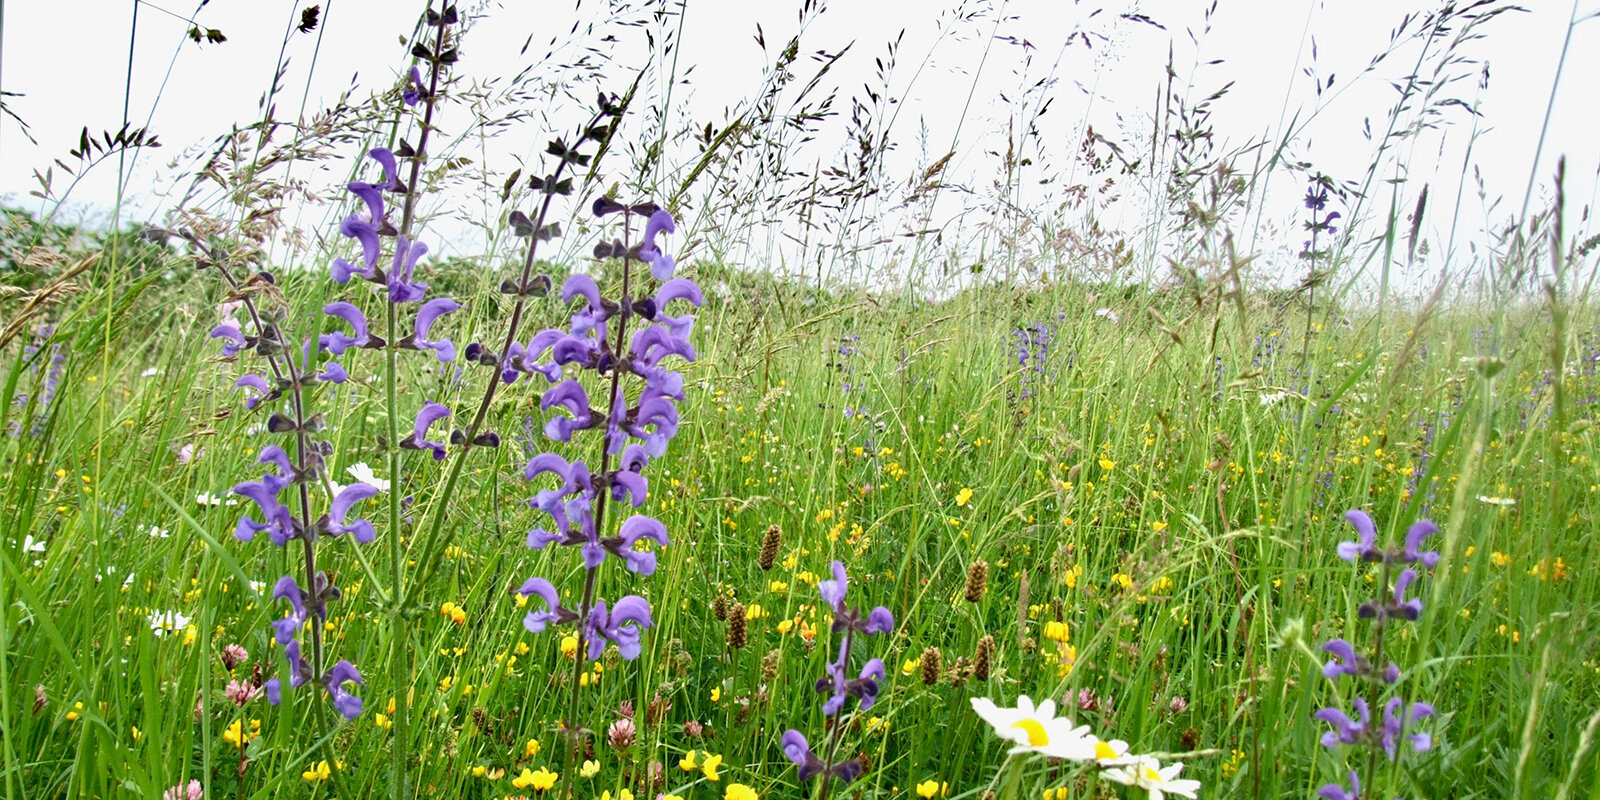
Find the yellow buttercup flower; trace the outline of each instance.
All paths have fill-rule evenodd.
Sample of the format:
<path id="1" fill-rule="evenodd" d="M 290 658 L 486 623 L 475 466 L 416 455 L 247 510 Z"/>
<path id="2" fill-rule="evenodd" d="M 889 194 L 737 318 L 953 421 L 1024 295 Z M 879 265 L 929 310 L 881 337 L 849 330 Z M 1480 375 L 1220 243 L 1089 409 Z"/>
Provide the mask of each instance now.
<path id="1" fill-rule="evenodd" d="M 730 783 L 725 791 L 725 800 L 759 800 L 759 795 L 755 792 L 753 788 L 741 783 Z"/>
<path id="2" fill-rule="evenodd" d="M 964 507 L 968 505 L 974 495 L 973 489 L 967 488 L 962 488 L 957 494 L 955 498 L 955 502 L 958 507 Z"/>
<path id="3" fill-rule="evenodd" d="M 932 779 L 916 784 L 916 792 L 919 796 L 928 800 L 940 795 L 948 793 L 948 785 Z"/>

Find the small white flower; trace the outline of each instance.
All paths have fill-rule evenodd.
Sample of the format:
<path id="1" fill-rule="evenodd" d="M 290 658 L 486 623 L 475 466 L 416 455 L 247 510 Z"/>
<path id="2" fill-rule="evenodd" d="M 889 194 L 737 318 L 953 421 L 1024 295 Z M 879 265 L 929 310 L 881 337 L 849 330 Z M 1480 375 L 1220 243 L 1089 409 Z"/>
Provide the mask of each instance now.
<path id="1" fill-rule="evenodd" d="M 154 525 L 150 525 L 140 528 L 152 538 L 170 538 L 171 532 Z"/>
<path id="2" fill-rule="evenodd" d="M 1100 767 L 1124 766 L 1136 763 L 1138 757 L 1132 757 L 1128 755 L 1129 747 L 1128 743 L 1122 740 L 1114 739 L 1107 741 L 1096 741 L 1094 746 L 1095 754 L 1095 760 Z"/>
<path id="3" fill-rule="evenodd" d="M 1093 314 L 1097 317 L 1105 319 L 1113 323 L 1119 323 L 1119 317 L 1113 309 L 1107 307 L 1103 307 L 1096 310 Z"/>
<path id="4" fill-rule="evenodd" d="M 260 581 L 251 580 L 249 584 L 251 587 L 257 594 L 264 593 L 267 587 L 265 583 Z"/>
<path id="5" fill-rule="evenodd" d="M 1506 508 L 1516 505 L 1516 500 L 1512 498 L 1493 496 L 1478 495 L 1476 499 L 1481 502 L 1499 507 Z"/>
<path id="6" fill-rule="evenodd" d="M 161 370 L 156 367 L 151 367 L 144 370 L 140 373 L 140 377 L 149 378 L 161 374 Z"/>
<path id="7" fill-rule="evenodd" d="M 390 487 L 390 481 L 376 476 L 371 467 L 364 462 L 359 462 L 347 468 L 346 472 L 359 482 L 367 484 L 381 491 L 388 491 Z"/>
<path id="8" fill-rule="evenodd" d="M 149 617 L 151 629 L 154 635 L 158 637 L 171 633 L 182 630 L 192 622 L 192 618 L 176 611 L 154 612 Z"/>
<path id="9" fill-rule="evenodd" d="M 22 546 L 23 552 L 45 552 L 46 548 L 46 543 L 41 540 L 36 540 L 30 535 L 25 535 Z"/>
<path id="10" fill-rule="evenodd" d="M 195 496 L 195 502 L 200 505 L 205 506 L 213 506 L 226 505 L 233 506 L 239 504 L 236 499 L 228 498 L 221 495 L 217 495 L 206 492 L 203 492 Z"/>
<path id="11" fill-rule="evenodd" d="M 1162 800 L 1168 794 L 1194 799 L 1201 785 L 1200 781 L 1189 779 L 1176 779 L 1183 768 L 1183 764 L 1173 764 L 1164 768 L 1160 764 L 1159 760 L 1151 756 L 1137 756 L 1132 764 L 1104 769 L 1100 774 L 1102 778 L 1126 785 L 1148 790 L 1150 800 Z"/>
<path id="12" fill-rule="evenodd" d="M 1069 718 L 1055 718 L 1055 701 L 1047 699 L 1036 707 L 1028 696 L 1019 696 L 1017 708 L 1001 708 L 987 698 L 972 698 L 971 703 L 974 711 L 994 728 L 997 735 L 1015 744 L 1010 753 L 1037 752 L 1051 757 L 1079 761 L 1095 760 L 1097 739 L 1090 735 L 1088 725 L 1074 728 Z"/>

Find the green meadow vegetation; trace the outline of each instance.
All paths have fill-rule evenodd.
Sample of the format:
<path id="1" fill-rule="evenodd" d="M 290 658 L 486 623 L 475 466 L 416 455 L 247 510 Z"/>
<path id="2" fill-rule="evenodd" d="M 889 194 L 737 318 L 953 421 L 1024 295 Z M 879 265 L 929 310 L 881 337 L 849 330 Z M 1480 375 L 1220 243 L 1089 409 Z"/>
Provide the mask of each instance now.
<path id="1" fill-rule="evenodd" d="M 250 409 L 236 382 L 269 359 L 321 370 L 330 358 L 300 341 L 350 329 L 323 307 L 346 300 L 364 307 L 374 333 L 396 343 L 412 328 L 393 284 L 336 283 L 327 271 L 361 249 L 333 233 L 362 203 L 334 186 L 330 224 L 298 249 L 273 248 L 297 234 L 279 215 L 278 168 L 325 155 L 315 144 L 361 130 L 349 179 L 377 182 L 368 150 L 499 114 L 441 56 L 459 36 L 463 68 L 478 10 L 431 24 L 421 16 L 403 79 L 350 114 L 273 143 L 263 127 L 242 129 L 225 142 L 238 150 L 210 199 L 156 222 L 97 231 L 52 220 L 61 184 L 40 190 L 45 210 L 5 211 L 0 252 L 0 785 L 6 798 L 860 798 L 1162 797 L 1145 782 L 1126 786 L 1107 773 L 1127 767 L 1045 752 L 1007 754 L 1031 728 L 995 727 L 972 702 L 986 698 L 1009 710 L 1019 696 L 1090 727 L 1095 742 L 1181 764 L 1203 798 L 1307 798 L 1357 772 L 1366 792 L 1323 797 L 1600 798 L 1600 317 L 1591 298 L 1596 239 L 1562 227 L 1562 198 L 1495 235 L 1495 247 L 1470 282 L 1456 276 L 1404 293 L 1402 281 L 1427 274 L 1422 189 L 1386 180 L 1397 156 L 1379 146 L 1366 180 L 1319 181 L 1302 209 L 1310 232 L 1261 232 L 1316 243 L 1282 280 L 1243 249 L 1265 176 L 1289 167 L 1196 145 L 1206 111 L 1168 108 L 1157 164 L 1118 166 L 1121 149 L 1091 140 L 1082 156 L 1098 178 L 1132 186 L 1154 175 L 1161 199 L 1128 231 L 1109 231 L 1062 205 L 1058 221 L 1007 206 L 985 221 L 982 255 L 947 256 L 948 245 L 912 246 L 890 262 L 817 273 L 761 268 L 726 256 L 750 204 L 784 201 L 750 175 L 795 134 L 747 132 L 773 120 L 785 83 L 754 103 L 745 130 L 707 130 L 701 152 L 659 181 L 619 139 L 648 133 L 649 103 L 627 81 L 601 81 L 618 122 L 583 128 L 592 109 L 564 122 L 573 158 L 571 196 L 497 175 L 506 187 L 481 255 L 422 259 L 429 297 L 449 295 L 461 309 L 439 319 L 460 350 L 452 362 L 422 353 L 352 347 L 338 359 L 349 379 L 296 382 Z M 559 297 L 569 276 L 588 272 L 606 298 L 641 295 L 649 253 L 592 258 L 593 243 L 639 236 L 615 217 L 583 216 L 597 197 L 658 202 L 678 219 L 660 245 L 699 288 L 675 438 L 651 458 L 637 511 L 662 522 L 671 544 L 641 543 L 656 561 L 648 578 L 609 559 L 592 571 L 569 548 L 526 546 L 530 530 L 551 524 L 529 500 L 557 483 L 524 471 L 543 452 L 602 471 L 604 425 L 553 442 L 551 385 L 532 373 L 483 397 L 499 371 L 464 355 L 468 341 L 499 350 L 515 307 L 519 344 L 541 329 L 561 329 L 584 304 Z M 292 612 L 272 594 L 281 575 L 305 585 L 313 546 L 234 536 L 241 516 L 262 517 L 234 488 L 257 479 L 269 444 L 289 450 L 296 469 L 323 459 L 284 495 L 289 512 L 310 521 L 362 481 L 376 491 L 349 514 L 370 519 L 376 539 L 316 534 L 315 558 L 339 596 L 289 627 L 321 669 L 345 658 L 360 670 L 357 714 L 312 682 L 291 690 L 291 667 L 273 622 Z M 519 590 L 531 576 L 549 579 L 563 606 L 635 594 L 650 603 L 636 658 L 610 637 L 596 659 L 569 619 L 534 633 L 523 622 L 544 600 Z M 467 166 L 426 162 L 387 203 L 394 227 L 427 239 L 428 194 Z M 854 635 L 850 679 L 870 657 L 883 659 L 869 709 L 860 691 L 835 716 L 820 705 L 833 689 L 816 686 Z M 1498 3 L 1419 14 L 1400 42 L 1440 42 L 1439 30 L 1490 35 Z M 849 573 L 849 604 L 893 613 L 892 631 L 838 631 L 825 592 L 838 561 Z M 860 775 L 803 780 L 783 747 L 785 730 L 802 731 L 824 762 L 852 760 Z M 855 246 L 871 187 L 838 188 L 831 259 Z M 1374 723 L 1343 748 L 1314 714 L 1371 696 Z M 433 431 L 446 457 L 401 446 L 425 400 L 455 412 Z M 1346 512 L 1364 510 L 1390 557 L 1341 559 L 1339 543 L 1358 539 Z M 1378 739 L 1388 697 L 1428 703 L 1433 713 L 1405 718 L 1389 758 Z M 1353 678 L 1329 680 L 1329 639 L 1349 639 L 1373 659 Z M 1442 99 L 1419 87 L 1392 111 L 1393 130 L 1405 132 Z M 1423 544 L 1438 560 L 1399 559 L 1407 528 L 1423 518 L 1439 526 Z M 227 357 L 214 333 L 231 314 L 256 338 Z M 550 293 L 502 290 L 525 266 L 553 280 Z M 1419 57 L 1470 73 L 1463 42 Z M 86 149 L 115 153 L 148 145 L 127 135 Z M 498 436 L 464 448 L 441 428 Z M 546 202 L 564 230 L 543 246 Z M 1413 582 L 1384 608 L 1402 567 Z M 282 703 L 270 704 L 265 681 L 281 679 Z"/>

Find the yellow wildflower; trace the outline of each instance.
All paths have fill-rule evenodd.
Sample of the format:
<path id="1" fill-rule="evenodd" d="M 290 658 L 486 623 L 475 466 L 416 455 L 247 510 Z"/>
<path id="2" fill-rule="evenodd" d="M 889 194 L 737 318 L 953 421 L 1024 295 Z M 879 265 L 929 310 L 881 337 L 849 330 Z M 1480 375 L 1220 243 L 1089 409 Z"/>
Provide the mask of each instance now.
<path id="1" fill-rule="evenodd" d="M 596 760 L 585 760 L 580 769 L 580 776 L 586 778 L 591 778 L 600 772 L 600 766 Z"/>
<path id="2" fill-rule="evenodd" d="M 303 771 L 302 776 L 303 779 L 310 782 L 316 782 L 328 780 L 331 776 L 331 769 L 328 761 L 323 760 Z"/>
<path id="3" fill-rule="evenodd" d="M 723 760 L 723 755 L 711 755 L 708 753 L 701 765 L 701 770 L 707 779 L 713 781 L 719 781 L 720 777 L 718 773 L 718 769 Z"/>
<path id="4" fill-rule="evenodd" d="M 969 488 L 962 488 L 957 494 L 955 498 L 955 502 L 958 507 L 966 507 L 971 500 L 974 494 L 973 490 Z"/>
<path id="5" fill-rule="evenodd" d="M 681 769 L 687 772 L 693 771 L 699 767 L 696 758 L 696 751 L 691 748 L 679 761 L 679 765 Z"/>
<path id="6" fill-rule="evenodd" d="M 744 784 L 738 783 L 730 783 L 725 792 L 724 800 L 759 800 L 759 795 L 750 787 Z"/>

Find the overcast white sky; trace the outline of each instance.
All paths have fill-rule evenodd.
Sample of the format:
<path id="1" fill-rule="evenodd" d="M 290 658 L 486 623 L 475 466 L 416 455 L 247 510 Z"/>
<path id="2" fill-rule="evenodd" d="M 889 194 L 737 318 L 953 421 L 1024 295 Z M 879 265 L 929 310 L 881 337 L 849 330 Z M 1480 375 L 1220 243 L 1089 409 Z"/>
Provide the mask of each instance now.
<path id="1" fill-rule="evenodd" d="M 1285 119 L 1317 107 L 1308 68 L 1315 36 L 1317 73 L 1339 75 L 1334 95 L 1290 153 L 1341 179 L 1357 179 L 1372 160 L 1372 144 L 1361 136 L 1364 117 L 1378 127 L 1394 95 L 1388 84 L 1411 68 L 1413 48 L 1369 78 L 1355 79 L 1405 13 L 1436 8 L 1424 0 L 1223 0 L 1197 48 L 1206 2 L 1026 0 L 962 3 L 957 0 L 835 0 L 802 37 L 805 51 L 856 46 L 835 71 L 844 96 L 873 81 L 874 59 L 902 28 L 906 29 L 892 91 L 902 99 L 889 174 L 909 173 L 923 150 L 941 153 L 957 142 L 950 175 L 981 183 L 993 175 L 1007 113 L 997 94 L 1052 75 L 1054 103 L 1041 125 L 1046 157 L 1071 158 L 1085 118 L 1101 131 L 1146 129 L 1170 46 L 1182 84 L 1194 76 L 1194 100 L 1232 80 L 1236 86 L 1213 111 L 1218 133 L 1233 143 L 1276 135 Z M 136 220 L 158 212 L 172 178 L 171 160 L 254 118 L 285 31 L 309 2 L 215 0 L 202 8 L 167 0 L 139 6 L 128 118 L 157 132 L 166 146 L 141 157 L 127 184 Z M 32 172 L 75 145 L 80 128 L 115 129 L 121 122 L 134 0 L 58 0 L 5 4 L 0 84 L 40 144 L 30 144 L 11 120 L 0 123 L 0 198 L 34 208 Z M 1464 52 L 1490 63 L 1492 79 L 1481 97 L 1469 79 L 1455 93 L 1481 102 L 1483 131 L 1475 155 L 1491 200 L 1505 198 L 1492 215 L 1468 193 L 1462 225 L 1477 232 L 1520 208 L 1572 5 L 1566 0 L 1523 0 L 1530 12 L 1503 16 Z M 325 19 L 319 52 L 315 36 L 292 36 L 280 118 L 322 107 L 353 86 L 357 96 L 392 86 L 405 54 L 396 42 L 410 32 L 420 4 L 383 0 L 321 0 Z M 692 91 L 673 97 L 679 121 L 722 122 L 724 110 L 754 93 L 767 59 L 752 39 L 758 22 L 774 50 L 795 31 L 797 1 L 688 0 L 679 70 L 693 62 Z M 1600 73 L 1600 20 L 1576 27 L 1537 176 L 1546 185 L 1558 155 L 1568 156 L 1569 196 L 1577 207 L 1592 203 L 1600 159 L 1600 114 L 1592 98 L 1592 76 Z M 487 16 L 464 43 L 462 70 L 483 77 L 515 75 L 551 38 L 564 39 L 574 16 L 574 3 L 504 2 L 473 6 Z M 1434 205 L 1427 224 L 1436 242 L 1446 238 L 1467 135 L 1466 116 L 1458 113 L 1447 136 L 1422 139 L 1408 155 L 1413 183 L 1431 182 Z M 71 212 L 102 220 L 115 195 L 115 164 L 101 167 L 73 192 Z M 542 147 L 543 135 L 530 134 L 514 145 L 481 153 L 491 170 L 504 175 Z M 623 29 L 613 44 L 616 62 L 642 67 L 644 31 Z M 184 37 L 189 16 L 228 35 L 221 45 L 196 46 Z M 940 25 L 957 7 L 987 13 L 940 39 Z M 1109 43 L 1063 49 L 1066 36 L 1078 28 L 1106 33 Z M 1113 20 L 1124 10 L 1149 14 L 1167 30 Z M 1286 220 L 1298 206 L 1298 188 L 1275 189 Z M 838 137 L 813 144 L 825 165 L 840 146 Z M 330 185 L 343 177 L 336 169 L 310 173 Z M 1579 0 L 1579 16 L 1600 10 L 1598 0 Z M 527 58 L 517 52 L 530 33 L 535 41 Z M 1535 191 L 1534 208 L 1550 195 L 1548 185 Z"/>

